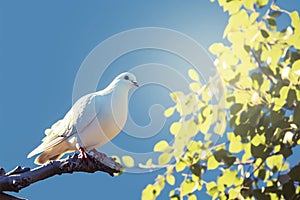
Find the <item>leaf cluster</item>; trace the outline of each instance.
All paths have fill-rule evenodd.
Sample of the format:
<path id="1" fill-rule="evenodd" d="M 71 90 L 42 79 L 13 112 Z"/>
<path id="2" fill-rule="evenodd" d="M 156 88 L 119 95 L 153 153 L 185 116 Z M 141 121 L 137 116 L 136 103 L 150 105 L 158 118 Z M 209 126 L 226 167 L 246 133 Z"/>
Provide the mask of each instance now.
<path id="1" fill-rule="evenodd" d="M 291 12 L 282 9 L 273 2 L 266 0 L 217 0 L 220 6 L 229 13 L 229 19 L 223 35 L 229 42 L 229 46 L 222 43 L 216 43 L 210 46 L 209 51 L 216 56 L 215 63 L 218 75 L 206 84 L 201 84 L 198 73 L 194 70 L 189 70 L 188 74 L 191 80 L 189 93 L 176 92 L 170 93 L 175 105 L 165 110 L 165 116 L 170 118 L 176 111 L 180 115 L 179 119 L 170 126 L 170 133 L 175 137 L 171 145 L 166 141 L 159 141 L 154 147 L 154 151 L 161 153 L 157 164 L 167 166 L 165 173 L 158 176 L 154 183 L 149 185 L 143 190 L 142 199 L 156 199 L 168 183 L 172 188 L 169 193 L 170 199 L 197 199 L 197 192 L 204 191 L 213 199 L 300 199 L 300 165 L 290 166 L 288 159 L 293 156 L 295 147 L 300 144 L 300 24 L 299 14 L 295 11 Z M 281 15 L 287 15 L 290 19 L 291 23 L 279 30 L 276 23 Z M 207 175 L 212 172 L 217 173 L 213 181 L 206 180 Z M 217 142 L 213 139 L 217 136 L 222 138 Z"/>

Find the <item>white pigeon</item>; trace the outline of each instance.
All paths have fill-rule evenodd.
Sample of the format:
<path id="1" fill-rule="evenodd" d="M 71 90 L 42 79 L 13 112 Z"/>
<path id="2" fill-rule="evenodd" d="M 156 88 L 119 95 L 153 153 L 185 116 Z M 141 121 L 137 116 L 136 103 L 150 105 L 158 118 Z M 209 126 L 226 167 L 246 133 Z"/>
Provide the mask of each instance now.
<path id="1" fill-rule="evenodd" d="M 138 85 L 136 81 L 136 77 L 132 73 L 126 72 L 119 75 L 104 89 L 100 91 L 88 94 L 80 98 L 73 106 L 63 119 L 60 120 L 53 124 L 51 128 L 45 130 L 46 135 L 43 139 L 41 144 L 26 156 L 29 158 L 37 154 L 42 153 L 33 161 L 37 164 L 43 164 L 50 160 L 57 160 L 67 153 L 76 151 L 80 151 L 80 156 L 87 158 L 87 154 L 84 152 L 94 152 L 98 157 L 102 154 L 95 149 L 105 144 L 114 138 L 123 128 L 127 119 L 128 107 L 128 93 L 130 89 Z"/>

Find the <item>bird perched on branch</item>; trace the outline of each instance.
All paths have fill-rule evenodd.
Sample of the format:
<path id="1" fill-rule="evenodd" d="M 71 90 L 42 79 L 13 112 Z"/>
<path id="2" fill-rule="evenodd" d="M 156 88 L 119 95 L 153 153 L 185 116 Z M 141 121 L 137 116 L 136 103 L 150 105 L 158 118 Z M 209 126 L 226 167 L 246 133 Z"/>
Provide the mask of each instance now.
<path id="1" fill-rule="evenodd" d="M 79 157 L 85 159 L 90 157 L 86 152 L 93 152 L 96 156 L 100 157 L 104 155 L 95 149 L 105 144 L 117 135 L 123 128 L 127 119 L 128 107 L 128 93 L 131 88 L 138 87 L 135 76 L 132 73 L 126 72 L 119 75 L 104 89 L 100 91 L 88 94 L 80 98 L 73 106 L 63 119 L 60 120 L 53 124 L 51 128 L 45 130 L 46 135 L 43 139 L 41 144 L 26 156 L 29 158 L 37 154 L 41 154 L 33 161 L 37 164 L 43 164 L 50 160 L 57 160 L 67 153 L 77 151 L 81 152 L 80 153 Z"/>

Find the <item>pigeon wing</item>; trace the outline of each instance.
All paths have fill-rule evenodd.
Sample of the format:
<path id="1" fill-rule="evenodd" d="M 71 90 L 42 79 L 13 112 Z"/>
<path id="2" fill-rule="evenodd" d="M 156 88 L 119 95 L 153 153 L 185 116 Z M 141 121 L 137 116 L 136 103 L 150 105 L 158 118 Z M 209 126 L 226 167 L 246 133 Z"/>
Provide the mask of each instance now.
<path id="1" fill-rule="evenodd" d="M 100 110 L 99 108 L 101 105 L 101 96 L 92 93 L 84 96 L 79 99 L 73 106 L 63 119 L 60 120 L 53 124 L 50 128 L 45 130 L 46 136 L 42 139 L 42 143 L 27 156 L 29 158 L 37 154 L 47 150 L 64 141 L 76 133 L 81 131 L 85 129 L 93 120 L 95 120 Z"/>

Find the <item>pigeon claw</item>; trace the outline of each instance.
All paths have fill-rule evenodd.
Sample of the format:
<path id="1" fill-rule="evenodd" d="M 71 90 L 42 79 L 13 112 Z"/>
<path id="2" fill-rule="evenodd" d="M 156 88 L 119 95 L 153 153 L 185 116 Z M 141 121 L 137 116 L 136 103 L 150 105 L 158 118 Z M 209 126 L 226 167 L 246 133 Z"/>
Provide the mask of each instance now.
<path id="1" fill-rule="evenodd" d="M 89 155 L 84 149 L 85 148 L 80 147 L 79 150 L 80 154 L 78 156 L 79 159 L 86 160 L 90 160 L 88 159 L 92 160 L 93 159 L 92 156 Z"/>

